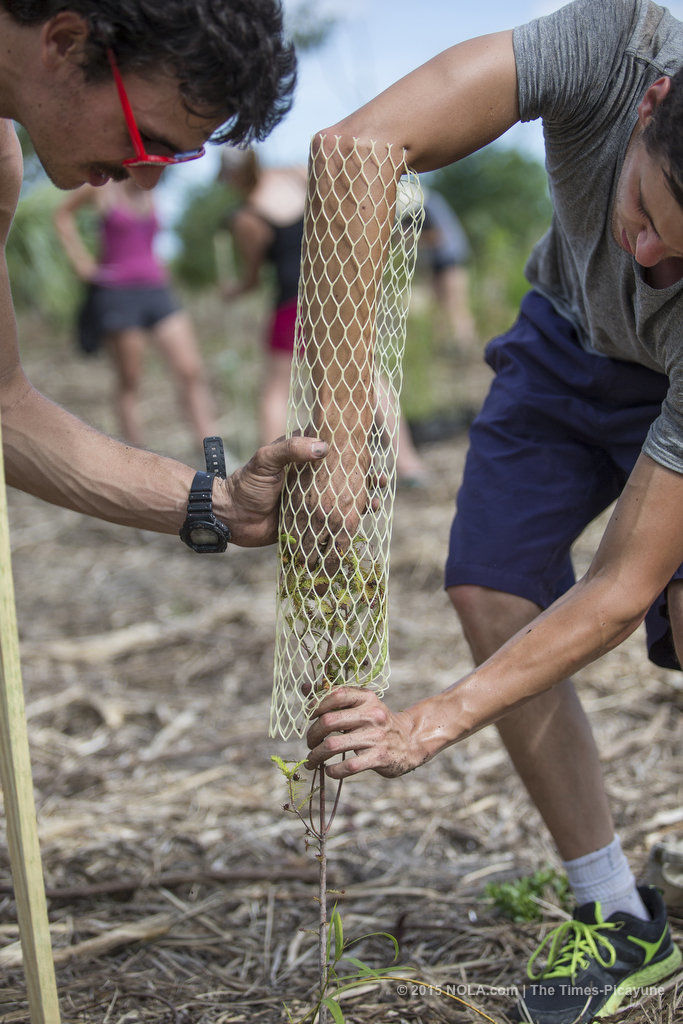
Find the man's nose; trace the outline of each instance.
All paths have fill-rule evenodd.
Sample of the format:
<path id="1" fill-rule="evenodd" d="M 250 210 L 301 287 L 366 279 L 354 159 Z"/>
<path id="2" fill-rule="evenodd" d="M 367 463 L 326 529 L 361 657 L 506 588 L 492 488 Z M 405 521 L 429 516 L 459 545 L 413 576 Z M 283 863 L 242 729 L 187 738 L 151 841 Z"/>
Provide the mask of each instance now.
<path id="1" fill-rule="evenodd" d="M 144 190 L 149 190 L 154 188 L 157 184 L 165 168 L 164 167 L 158 168 L 154 166 L 130 166 L 126 168 L 128 174 L 138 187 Z"/>

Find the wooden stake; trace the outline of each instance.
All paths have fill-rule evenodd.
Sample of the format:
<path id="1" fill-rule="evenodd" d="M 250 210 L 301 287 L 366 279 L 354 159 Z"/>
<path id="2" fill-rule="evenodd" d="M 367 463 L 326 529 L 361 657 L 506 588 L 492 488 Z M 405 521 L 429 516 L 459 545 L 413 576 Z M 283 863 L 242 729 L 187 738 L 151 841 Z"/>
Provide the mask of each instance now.
<path id="1" fill-rule="evenodd" d="M 0 782 L 3 794 L 11 869 L 14 887 L 27 988 L 31 1024 L 59 1024 L 60 1018 L 37 828 L 21 672 L 9 535 L 8 513 L 3 460 L 0 454 Z M 2 442 L 0 429 L 0 452 Z"/>

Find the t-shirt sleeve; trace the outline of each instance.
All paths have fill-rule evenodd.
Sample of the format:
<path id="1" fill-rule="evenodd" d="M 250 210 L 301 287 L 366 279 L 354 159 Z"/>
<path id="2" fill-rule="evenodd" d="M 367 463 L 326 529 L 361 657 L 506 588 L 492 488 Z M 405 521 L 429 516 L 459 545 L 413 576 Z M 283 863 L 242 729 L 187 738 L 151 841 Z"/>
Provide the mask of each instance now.
<path id="1" fill-rule="evenodd" d="M 683 449 L 681 442 L 683 435 L 683 406 L 681 402 L 681 392 L 675 381 L 671 381 L 668 393 L 662 405 L 661 413 L 651 425 L 643 447 L 643 452 L 651 457 L 655 461 L 676 472 L 683 473 Z"/>
<path id="2" fill-rule="evenodd" d="M 513 41 L 517 70 L 519 109 L 522 122 L 542 118 L 549 123 L 567 123 L 573 120 L 589 121 L 601 104 L 604 94 L 614 88 L 613 77 L 643 8 L 649 0 L 576 0 L 556 12 L 514 29 Z"/>

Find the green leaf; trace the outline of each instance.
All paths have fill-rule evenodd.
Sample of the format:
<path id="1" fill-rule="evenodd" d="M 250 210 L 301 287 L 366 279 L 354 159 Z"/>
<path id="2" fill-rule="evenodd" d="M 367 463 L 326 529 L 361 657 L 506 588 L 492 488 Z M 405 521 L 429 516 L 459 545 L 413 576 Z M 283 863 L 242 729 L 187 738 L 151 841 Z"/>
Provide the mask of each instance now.
<path id="1" fill-rule="evenodd" d="M 356 957 L 344 956 L 344 962 L 350 963 L 358 969 L 359 975 L 370 978 L 377 978 L 381 977 L 381 973 L 371 967 Z"/>
<path id="2" fill-rule="evenodd" d="M 393 944 L 394 950 L 394 962 L 397 960 L 400 952 L 398 940 L 390 933 L 381 931 L 383 932 L 374 932 L 364 934 L 354 939 L 348 943 L 348 948 L 368 938 L 386 938 Z"/>
<path id="3" fill-rule="evenodd" d="M 334 929 L 335 947 L 335 962 L 339 961 L 343 953 L 343 929 L 341 917 L 336 908 L 333 911 L 331 921 Z"/>
<path id="4" fill-rule="evenodd" d="M 321 1002 L 330 1012 L 336 1024 L 344 1024 L 344 1018 L 341 1009 L 336 1001 L 329 997 L 324 997 Z"/>
<path id="5" fill-rule="evenodd" d="M 307 763 L 305 759 L 297 762 L 292 761 L 288 762 L 276 755 L 271 755 L 271 760 L 278 768 L 284 776 L 289 782 L 295 781 L 294 777 L 300 768 Z"/>

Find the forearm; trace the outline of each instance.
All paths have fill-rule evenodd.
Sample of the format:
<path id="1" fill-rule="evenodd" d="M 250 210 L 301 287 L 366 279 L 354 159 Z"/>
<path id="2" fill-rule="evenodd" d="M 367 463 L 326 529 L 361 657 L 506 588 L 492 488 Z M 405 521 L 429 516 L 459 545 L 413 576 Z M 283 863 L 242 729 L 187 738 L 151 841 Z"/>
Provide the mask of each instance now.
<path id="1" fill-rule="evenodd" d="M 645 610 L 622 600 L 615 584 L 600 577 L 582 579 L 553 605 L 521 630 L 484 663 L 440 694 L 418 702 L 407 710 L 415 742 L 420 751 L 420 761 L 429 760 L 442 749 L 472 734 L 565 679 L 614 648 L 635 630 L 642 620 Z"/>
<path id="2" fill-rule="evenodd" d="M 408 710 L 413 733 L 428 759 L 441 748 L 467 736 L 564 679 L 621 643 L 639 625 L 654 600 L 664 589 L 683 558 L 683 521 L 679 515 L 683 493 L 683 476 L 641 455 L 618 501 L 588 573 L 562 597 L 509 640 L 480 667 L 439 696 L 418 703 Z"/>
<path id="3" fill-rule="evenodd" d="M 374 415 L 373 368 L 377 302 L 390 237 L 396 193 L 396 182 L 404 167 L 403 151 L 389 145 L 323 133 L 314 138 L 311 154 L 302 266 L 302 315 L 303 333 L 317 400 L 316 428 L 339 451 L 349 445 L 358 452 L 364 446 Z"/>
<path id="4" fill-rule="evenodd" d="M 49 502 L 116 523 L 167 533 L 176 533 L 184 520 L 188 494 L 194 471 L 181 463 L 125 445 L 98 432 L 37 392 L 21 374 L 13 386 L 3 392 L 2 428 L 6 478 L 9 484 Z"/>
<path id="5" fill-rule="evenodd" d="M 14 371 L 14 385 L 2 388 L 2 426 L 7 482 L 52 503 L 119 524 L 170 534 L 178 532 L 186 517 L 188 497 L 195 470 L 176 461 L 124 445 L 92 429 L 35 391 L 19 370 Z M 226 480 L 216 477 L 213 483 L 213 512 L 230 528 L 232 544 L 254 547 L 273 543 L 277 535 L 280 497 L 286 466 L 320 461 L 327 453 L 327 447 L 314 438 L 295 437 L 260 448 L 246 465 L 234 471 Z"/>
<path id="6" fill-rule="evenodd" d="M 317 134 L 311 149 L 302 269 L 302 307 L 304 333 L 314 381 L 320 396 L 320 430 L 336 447 L 348 440 L 357 447 L 373 420 L 372 372 L 376 325 L 376 305 L 393 222 L 397 180 L 407 167 L 420 172 L 442 166 L 467 155 L 501 135 L 518 119 L 516 69 L 510 31 L 470 40 L 445 51 L 333 127 Z"/>

